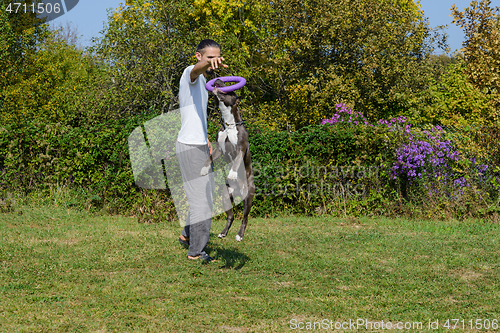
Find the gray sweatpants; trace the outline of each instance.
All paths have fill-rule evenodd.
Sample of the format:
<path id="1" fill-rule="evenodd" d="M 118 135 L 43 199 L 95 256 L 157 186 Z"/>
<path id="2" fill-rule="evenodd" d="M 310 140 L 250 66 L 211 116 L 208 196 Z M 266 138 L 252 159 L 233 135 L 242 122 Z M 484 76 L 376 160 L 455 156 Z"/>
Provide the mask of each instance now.
<path id="1" fill-rule="evenodd" d="M 190 145 L 178 142 L 176 144 L 176 156 L 181 170 L 184 188 L 189 206 L 189 212 L 182 235 L 189 239 L 190 244 L 188 254 L 190 256 L 196 256 L 204 253 L 204 249 L 209 239 L 211 223 L 213 199 L 213 191 L 214 185 L 212 172 L 205 176 L 201 176 L 200 172 L 206 160 L 210 155 L 208 145 Z"/>

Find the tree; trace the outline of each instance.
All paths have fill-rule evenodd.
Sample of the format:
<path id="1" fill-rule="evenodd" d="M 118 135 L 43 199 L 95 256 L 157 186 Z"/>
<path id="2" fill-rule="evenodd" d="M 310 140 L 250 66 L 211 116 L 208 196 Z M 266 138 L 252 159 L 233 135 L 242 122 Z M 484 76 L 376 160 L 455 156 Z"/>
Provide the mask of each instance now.
<path id="1" fill-rule="evenodd" d="M 44 19 L 38 18 L 36 13 L 29 12 L 27 13 L 17 13 L 13 10 L 8 10 L 8 5 L 14 1 L 0 0 L 0 31 L 2 38 L 0 42 L 0 74 L 5 86 L 14 80 L 29 66 L 38 45 L 44 41 L 47 36 L 47 26 Z M 20 1 L 15 2 L 22 4 L 31 4 L 32 1 Z M 40 3 L 40 0 L 35 1 Z"/>
<path id="2" fill-rule="evenodd" d="M 222 52 L 230 66 L 228 70 L 220 70 L 218 75 L 239 75 L 247 78 L 247 86 L 238 93 L 246 93 L 242 106 L 248 109 L 247 117 L 263 120 L 273 119 L 277 127 L 295 129 L 317 122 L 328 115 L 338 102 L 346 102 L 373 119 L 408 113 L 416 93 L 424 89 L 428 81 L 427 59 L 432 50 L 431 31 L 419 7 L 411 0 L 337 0 L 333 2 L 325 0 L 283 0 L 270 2 L 262 0 L 232 0 L 226 1 L 204 0 L 127 0 L 124 6 L 111 13 L 102 38 L 97 39 L 93 52 L 112 73 L 112 81 L 102 82 L 102 90 L 109 100 L 107 112 L 119 115 L 146 113 L 152 110 L 166 111 L 174 107 L 178 81 L 184 67 L 196 61 L 194 57 L 196 44 L 203 38 L 213 38 L 222 45 Z"/>
<path id="3" fill-rule="evenodd" d="M 22 124 L 27 120 L 48 123 L 72 123 L 76 125 L 82 121 L 75 119 L 85 117 L 81 112 L 92 111 L 90 101 L 93 95 L 91 87 L 96 78 L 106 74 L 99 71 L 100 75 L 95 73 L 100 69 L 94 64 L 94 60 L 73 46 L 67 44 L 64 40 L 60 40 L 49 37 L 44 44 L 40 45 L 30 62 L 30 66 L 24 69 L 23 75 L 2 90 L 3 104 L 5 111 L 0 116 L 2 122 Z"/>
<path id="4" fill-rule="evenodd" d="M 219 71 L 219 75 L 237 75 L 249 78 L 252 67 L 248 65 L 253 53 L 251 46 L 255 42 L 264 23 L 255 18 L 251 9 L 253 3 L 258 6 L 260 2 L 252 0 L 245 3 L 241 0 L 235 0 L 220 2 L 201 0 L 197 1 L 189 0 L 176 1 L 172 0 L 127 0 L 125 4 L 109 14 L 108 24 L 102 33 L 103 37 L 96 40 L 92 51 L 112 72 L 112 82 L 101 82 L 102 90 L 113 90 L 112 96 L 106 95 L 114 100 L 106 112 L 111 112 L 121 116 L 129 114 L 147 113 L 154 109 L 164 112 L 176 107 L 176 101 L 179 79 L 185 67 L 196 62 L 195 53 L 197 44 L 203 39 L 210 38 L 217 40 L 222 47 L 222 54 L 231 66 L 227 71 Z"/>
<path id="5" fill-rule="evenodd" d="M 8 105 L 13 101 L 6 95 L 6 91 L 26 78 L 32 75 L 33 63 L 36 59 L 37 49 L 40 45 L 47 37 L 48 32 L 46 23 L 44 24 L 45 19 L 38 18 L 35 13 L 16 13 L 12 10 L 8 10 L 8 6 L 13 1 L 0 0 L 0 33 L 1 37 L 0 42 L 0 108 L 1 112 L 0 116 L 4 120 L 9 117 L 10 113 L 14 112 Z M 32 4 L 26 1 L 16 1 L 22 5 L 26 3 Z"/>
<path id="6" fill-rule="evenodd" d="M 74 23 L 66 20 L 64 24 L 61 23 L 57 25 L 53 23 L 50 26 L 50 30 L 55 33 L 54 38 L 59 40 L 63 40 L 69 45 L 73 45 L 77 48 L 81 48 L 80 38 L 78 28 Z"/>
<path id="7" fill-rule="evenodd" d="M 109 13 L 107 25 L 102 33 L 104 37 L 92 40 L 96 43 L 91 49 L 98 59 L 107 67 L 111 74 L 109 78 L 101 82 L 103 93 L 113 101 L 106 106 L 106 112 L 114 113 L 118 116 L 132 114 L 145 113 L 152 109 L 167 111 L 175 102 L 174 82 L 180 75 L 183 68 L 189 60 L 188 44 L 192 39 L 193 33 L 185 19 L 184 11 L 189 11 L 189 5 L 184 1 L 167 1 L 127 0 L 124 5 Z"/>
<path id="8" fill-rule="evenodd" d="M 426 87 L 427 79 L 427 59 L 432 50 L 432 34 L 420 8 L 411 0 L 335 0 L 280 0 L 272 3 L 267 36 L 256 47 L 267 61 L 262 63 L 257 72 L 264 73 L 264 81 L 271 87 L 269 99 L 278 101 L 272 106 L 277 109 L 277 114 L 289 113 L 286 121 L 289 127 L 296 128 L 315 122 L 328 115 L 337 103 L 345 102 L 371 119 L 386 118 L 407 113 L 414 95 Z"/>
<path id="9" fill-rule="evenodd" d="M 70 45 L 62 38 L 49 29 L 48 25 L 30 13 L 23 14 L 7 11 L 4 3 L 0 2 L 0 31 L 2 35 L 0 42 L 0 107 L 2 111 L 0 115 L 0 122 L 23 126 L 27 119 L 41 122 L 74 122 L 76 118 L 83 118 L 82 110 L 86 110 L 89 105 L 87 99 L 89 91 L 88 87 L 92 87 L 91 75 L 98 77 L 102 75 L 93 74 L 98 68 L 93 64 L 93 60 L 82 51 Z"/>
<path id="10" fill-rule="evenodd" d="M 432 78 L 429 88 L 425 93 L 429 99 L 427 104 L 423 109 L 418 122 L 438 124 L 448 126 L 483 125 L 492 122 L 491 115 L 495 113 L 494 100 L 494 96 L 482 93 L 480 89 L 469 81 L 465 72 L 466 64 L 462 58 L 458 62 L 452 63 L 448 66 L 445 73 L 439 77 L 439 80 Z"/>
<path id="11" fill-rule="evenodd" d="M 461 50 L 464 56 L 466 65 L 465 72 L 472 83 L 484 93 L 494 96 L 496 107 L 496 113 L 489 115 L 497 124 L 500 120 L 500 16 L 498 15 L 500 7 L 491 8 L 491 0 L 482 0 L 480 1 L 472 1 L 469 8 L 468 6 L 462 13 L 453 5 L 451 9 L 453 17 L 453 22 L 463 29 L 465 33 L 466 39 Z"/>

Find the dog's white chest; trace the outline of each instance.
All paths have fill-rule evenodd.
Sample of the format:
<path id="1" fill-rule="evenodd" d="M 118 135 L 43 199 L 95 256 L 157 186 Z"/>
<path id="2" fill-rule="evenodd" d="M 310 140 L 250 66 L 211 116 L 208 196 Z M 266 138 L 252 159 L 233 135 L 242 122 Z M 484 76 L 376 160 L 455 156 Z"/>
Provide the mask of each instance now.
<path id="1" fill-rule="evenodd" d="M 231 107 L 226 106 L 223 102 L 219 102 L 219 108 L 221 111 L 224 123 L 227 125 L 224 131 L 219 132 L 219 136 L 218 141 L 220 147 L 223 153 L 225 153 L 225 141 L 227 137 L 229 140 L 235 147 L 237 143 L 237 139 L 238 131 L 236 128 L 235 120 L 233 115 L 231 112 Z"/>

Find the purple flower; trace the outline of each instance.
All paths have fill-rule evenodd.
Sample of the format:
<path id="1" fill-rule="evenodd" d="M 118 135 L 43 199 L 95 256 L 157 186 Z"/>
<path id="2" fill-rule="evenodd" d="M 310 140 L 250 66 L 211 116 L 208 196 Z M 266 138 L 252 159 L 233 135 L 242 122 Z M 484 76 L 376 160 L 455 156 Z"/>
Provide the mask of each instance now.
<path id="1" fill-rule="evenodd" d="M 458 193 L 463 195 L 463 188 L 472 186 L 471 180 L 465 178 L 463 174 L 463 166 L 457 163 L 464 160 L 458 148 L 454 146 L 453 141 L 445 139 L 446 134 L 442 127 L 436 126 L 420 132 L 413 129 L 404 116 L 395 117 L 389 120 L 380 119 L 374 124 L 369 123 L 360 112 L 355 112 L 344 104 L 345 103 L 336 104 L 336 113 L 329 119 L 323 119 L 321 124 L 335 124 L 341 122 L 348 122 L 356 126 L 363 125 L 386 128 L 392 133 L 399 134 L 396 138 L 404 140 L 404 144 L 397 148 L 394 161 L 390 169 L 391 170 L 390 179 L 396 179 L 402 175 L 411 183 L 416 181 L 423 185 L 428 191 L 429 195 L 444 193 L 450 197 L 454 196 Z M 486 175 L 482 175 L 488 170 L 488 165 L 477 163 L 476 158 L 472 157 L 468 159 L 478 173 L 478 180 L 485 182 Z"/>

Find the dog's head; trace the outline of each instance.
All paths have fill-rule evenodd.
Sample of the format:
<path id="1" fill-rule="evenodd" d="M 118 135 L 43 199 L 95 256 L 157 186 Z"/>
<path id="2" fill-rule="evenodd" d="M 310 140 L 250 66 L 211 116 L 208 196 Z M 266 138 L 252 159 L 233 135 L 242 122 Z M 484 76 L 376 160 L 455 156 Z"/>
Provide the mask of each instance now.
<path id="1" fill-rule="evenodd" d="M 236 95 L 234 91 L 232 92 L 225 93 L 223 92 L 219 89 L 218 88 L 226 86 L 224 82 L 222 80 L 218 79 L 217 79 L 214 84 L 213 93 L 217 98 L 219 102 L 219 103 L 223 103 L 226 107 L 230 107 L 231 108 L 238 105 L 240 101 L 240 98 Z"/>

